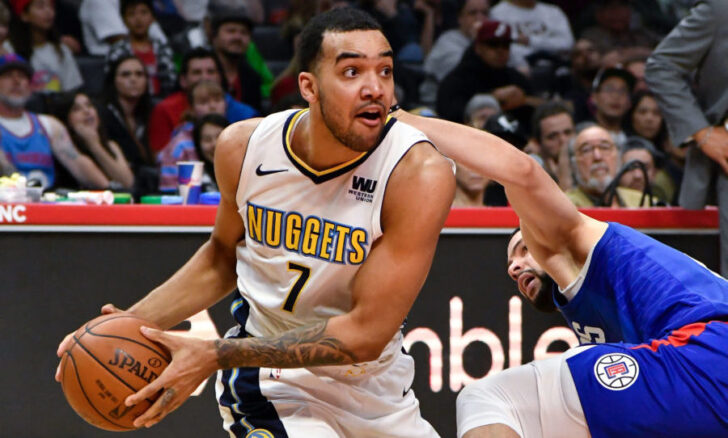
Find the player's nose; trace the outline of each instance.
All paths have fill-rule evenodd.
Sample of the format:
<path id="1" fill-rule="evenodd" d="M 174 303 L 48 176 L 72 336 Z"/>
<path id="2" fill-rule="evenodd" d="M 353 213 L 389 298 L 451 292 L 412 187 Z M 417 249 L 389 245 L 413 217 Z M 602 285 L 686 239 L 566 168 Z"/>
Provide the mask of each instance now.
<path id="1" fill-rule="evenodd" d="M 517 281 L 518 277 L 518 276 L 522 270 L 521 264 L 516 260 L 515 259 L 509 263 L 507 271 L 509 276 L 515 281 Z"/>
<path id="2" fill-rule="evenodd" d="M 384 92 L 384 86 L 380 78 L 374 73 L 372 72 L 365 75 L 365 79 L 361 90 L 363 99 L 378 99 L 382 97 Z"/>

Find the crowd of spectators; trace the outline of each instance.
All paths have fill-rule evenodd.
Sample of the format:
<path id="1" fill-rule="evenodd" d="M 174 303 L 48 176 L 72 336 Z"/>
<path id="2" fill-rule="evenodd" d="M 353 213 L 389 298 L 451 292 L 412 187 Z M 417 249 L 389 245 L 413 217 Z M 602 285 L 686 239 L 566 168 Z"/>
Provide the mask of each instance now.
<path id="1" fill-rule="evenodd" d="M 175 190 L 176 160 L 205 160 L 207 188 L 215 189 L 212 161 L 216 136 L 226 124 L 284 109 L 305 106 L 298 94 L 295 48 L 298 34 L 311 16 L 332 7 L 359 7 L 376 17 L 393 47 L 398 100 L 406 109 L 486 129 L 531 154 L 578 206 L 618 206 L 676 205 L 686 151 L 670 137 L 656 97 L 645 84 L 645 64 L 652 50 L 690 9 L 688 0 L 597 0 L 593 1 L 467 0 L 0 0 L 0 139 L 3 149 L 0 166 L 4 174 L 16 169 L 34 177 L 44 187 L 130 190 L 135 196 Z M 501 188 L 458 165 L 457 206 L 506 205 Z"/>

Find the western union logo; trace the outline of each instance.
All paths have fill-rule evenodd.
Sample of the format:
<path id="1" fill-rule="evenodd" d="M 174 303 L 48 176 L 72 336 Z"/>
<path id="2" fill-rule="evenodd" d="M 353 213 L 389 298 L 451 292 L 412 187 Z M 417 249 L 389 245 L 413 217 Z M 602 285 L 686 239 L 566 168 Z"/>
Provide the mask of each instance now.
<path id="1" fill-rule="evenodd" d="M 362 263 L 366 258 L 366 247 L 368 243 L 368 234 L 364 229 L 330 221 L 316 216 L 304 217 L 296 212 L 287 212 L 247 203 L 247 229 L 249 237 L 253 240 L 263 245 L 274 248 L 281 247 L 289 251 L 331 262 L 356 265 Z"/>
<path id="2" fill-rule="evenodd" d="M 354 175 L 352 182 L 352 188 L 348 190 L 348 195 L 358 201 L 362 201 L 368 203 L 372 203 L 374 198 L 373 194 L 376 189 L 377 184 L 377 180 L 372 180 Z"/>

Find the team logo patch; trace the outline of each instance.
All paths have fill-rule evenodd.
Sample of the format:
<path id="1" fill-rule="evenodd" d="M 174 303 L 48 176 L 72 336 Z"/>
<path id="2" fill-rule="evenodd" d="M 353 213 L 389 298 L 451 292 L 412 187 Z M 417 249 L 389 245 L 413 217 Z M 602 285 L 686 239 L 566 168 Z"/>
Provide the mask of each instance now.
<path id="1" fill-rule="evenodd" d="M 257 428 L 252 430 L 246 434 L 246 438 L 275 438 L 275 436 L 269 430 Z"/>
<path id="2" fill-rule="evenodd" d="M 628 355 L 617 353 L 612 353 L 601 356 L 596 362 L 594 369 L 595 376 L 601 385 L 610 390 L 620 391 L 625 389 L 632 385 L 638 377 L 639 373 L 639 367 L 635 359 Z"/>

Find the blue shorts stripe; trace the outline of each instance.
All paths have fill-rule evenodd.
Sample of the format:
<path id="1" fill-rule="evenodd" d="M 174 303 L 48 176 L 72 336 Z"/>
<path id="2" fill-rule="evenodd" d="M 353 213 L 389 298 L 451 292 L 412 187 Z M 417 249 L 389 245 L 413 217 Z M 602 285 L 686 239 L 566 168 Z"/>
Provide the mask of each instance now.
<path id="1" fill-rule="evenodd" d="M 287 438 L 288 436 L 274 406 L 262 395 L 259 383 L 260 367 L 247 367 L 222 371 L 222 377 L 223 391 L 219 399 L 220 404 L 230 409 L 234 422 L 230 429 L 236 437 L 245 438 Z M 231 312 L 242 328 L 241 333 L 238 337 L 246 337 L 244 328 L 249 312 L 249 307 L 246 301 L 238 295 L 231 305 Z"/>

